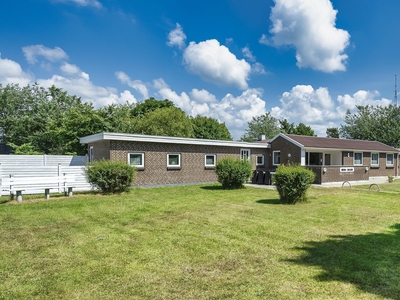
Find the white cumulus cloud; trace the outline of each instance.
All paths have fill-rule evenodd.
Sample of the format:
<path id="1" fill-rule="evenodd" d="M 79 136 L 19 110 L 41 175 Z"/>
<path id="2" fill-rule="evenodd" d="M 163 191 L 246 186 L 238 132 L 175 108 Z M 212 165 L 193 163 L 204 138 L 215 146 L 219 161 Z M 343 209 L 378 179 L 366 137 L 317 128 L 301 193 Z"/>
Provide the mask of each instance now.
<path id="1" fill-rule="evenodd" d="M 2 59 L 0 54 L 0 82 L 2 85 L 13 84 L 18 84 L 22 86 L 25 86 L 29 84 L 33 78 L 33 76 L 23 71 L 21 67 L 17 62 L 7 59 Z"/>
<path id="2" fill-rule="evenodd" d="M 191 42 L 184 52 L 184 60 L 189 71 L 200 76 L 202 79 L 222 85 L 232 85 L 237 87 L 240 89 L 247 89 L 248 87 L 247 81 L 252 68 L 244 59 L 238 60 L 234 54 L 230 52 L 226 46 L 221 45 L 217 40 L 213 39 L 197 43 Z"/>
<path id="3" fill-rule="evenodd" d="M 142 81 L 138 80 L 131 80 L 129 76 L 125 73 L 121 71 L 119 71 L 115 73 L 115 74 L 120 81 L 125 84 L 126 84 L 131 87 L 138 91 L 141 95 L 142 94 L 144 99 L 149 99 L 148 90 L 146 86 Z"/>
<path id="4" fill-rule="evenodd" d="M 177 27 L 168 34 L 168 38 L 167 45 L 173 47 L 171 46 L 176 46 L 180 48 L 178 49 L 183 49 L 185 46 L 186 36 L 181 26 L 177 22 L 176 26 Z"/>
<path id="5" fill-rule="evenodd" d="M 270 17 L 272 24 L 270 31 L 272 35 L 272 43 L 277 46 L 284 45 L 293 45 L 296 49 L 297 66 L 301 68 L 310 68 L 321 71 L 326 72 L 342 71 L 346 70 L 346 61 L 348 57 L 344 52 L 345 48 L 349 45 L 350 36 L 348 32 L 342 29 L 336 28 L 336 17 L 337 11 L 333 8 L 332 3 L 328 0 L 275 0 L 275 5 L 272 9 Z M 262 36 L 259 41 L 268 45 L 268 40 L 266 36 Z"/>
<path id="6" fill-rule="evenodd" d="M 65 51 L 58 47 L 53 48 L 53 49 L 46 47 L 42 45 L 32 45 L 30 46 L 26 46 L 22 48 L 24 54 L 26 59 L 30 64 L 34 64 L 38 61 L 38 57 L 43 57 L 47 60 L 54 62 L 68 59 L 68 55 L 65 52 Z"/>
<path id="7" fill-rule="evenodd" d="M 67 3 L 72 3 L 81 6 L 89 6 L 99 8 L 103 7 L 102 6 L 102 4 L 97 0 L 55 0 L 56 2 Z"/>

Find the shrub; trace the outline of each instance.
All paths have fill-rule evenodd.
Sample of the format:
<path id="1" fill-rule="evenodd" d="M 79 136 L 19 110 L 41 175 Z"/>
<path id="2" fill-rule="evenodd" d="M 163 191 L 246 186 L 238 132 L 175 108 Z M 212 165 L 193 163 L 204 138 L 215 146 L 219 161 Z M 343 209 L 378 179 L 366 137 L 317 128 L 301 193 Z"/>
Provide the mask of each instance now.
<path id="1" fill-rule="evenodd" d="M 104 193 L 118 193 L 126 191 L 133 182 L 136 173 L 136 169 L 126 163 L 118 161 L 112 161 L 103 159 L 88 164 L 86 168 L 86 175 L 88 180 L 91 185 L 96 187 L 100 189 Z"/>
<path id="2" fill-rule="evenodd" d="M 218 177 L 218 182 L 220 182 L 225 189 L 232 189 L 239 188 L 243 187 L 244 182 L 251 176 L 252 172 L 252 167 L 251 163 L 246 160 L 235 159 L 231 157 L 227 157 L 217 162 L 216 168 L 215 170 Z"/>
<path id="3" fill-rule="evenodd" d="M 277 169 L 273 179 L 278 192 L 282 203 L 290 204 L 294 204 L 298 202 L 304 202 L 307 200 L 306 193 L 307 190 L 315 180 L 315 175 L 312 171 L 305 168 L 297 164 L 291 164 L 287 165 L 280 165 Z"/>

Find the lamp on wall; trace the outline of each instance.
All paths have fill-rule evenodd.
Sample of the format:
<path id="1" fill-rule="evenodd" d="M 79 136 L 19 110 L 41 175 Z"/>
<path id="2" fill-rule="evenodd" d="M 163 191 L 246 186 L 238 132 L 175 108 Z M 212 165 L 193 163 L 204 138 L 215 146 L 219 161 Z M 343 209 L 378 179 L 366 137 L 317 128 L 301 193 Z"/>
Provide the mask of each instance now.
<path id="1" fill-rule="evenodd" d="M 323 168 L 323 173 L 324 175 L 327 171 L 327 168 Z"/>
<path id="2" fill-rule="evenodd" d="M 365 172 L 368 172 L 369 168 L 367 167 L 365 167 Z"/>

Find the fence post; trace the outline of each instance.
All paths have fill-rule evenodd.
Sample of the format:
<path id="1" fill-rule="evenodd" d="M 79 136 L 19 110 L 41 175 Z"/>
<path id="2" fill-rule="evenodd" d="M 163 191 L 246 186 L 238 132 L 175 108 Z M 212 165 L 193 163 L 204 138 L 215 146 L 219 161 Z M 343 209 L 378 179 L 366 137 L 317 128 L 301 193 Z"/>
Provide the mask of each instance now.
<path id="1" fill-rule="evenodd" d="M 0 162 L 0 197 L 3 196 L 2 185 L 2 167 Z"/>
<path id="2" fill-rule="evenodd" d="M 59 178 L 62 174 L 62 166 L 60 162 L 58 165 L 58 176 Z M 60 182 L 58 184 L 58 188 L 60 194 L 62 191 L 62 183 Z"/>
<path id="3" fill-rule="evenodd" d="M 45 153 L 43 156 L 43 165 L 46 166 L 47 166 L 47 157 Z"/>

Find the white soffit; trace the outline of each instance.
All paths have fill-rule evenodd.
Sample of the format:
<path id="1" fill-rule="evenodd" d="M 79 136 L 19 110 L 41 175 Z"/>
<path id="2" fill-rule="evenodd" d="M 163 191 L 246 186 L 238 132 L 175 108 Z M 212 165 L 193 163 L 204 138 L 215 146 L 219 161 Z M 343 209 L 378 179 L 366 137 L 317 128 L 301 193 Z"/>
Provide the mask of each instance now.
<path id="1" fill-rule="evenodd" d="M 104 132 L 80 138 L 80 143 L 87 144 L 104 140 L 126 141 L 139 142 L 165 143 L 178 144 L 201 145 L 217 146 L 236 147 L 259 148 L 263 149 L 270 148 L 270 144 L 252 143 L 231 141 L 219 140 L 198 139 L 190 138 L 173 137 L 161 136 L 157 136 L 134 134 L 112 133 L 108 133 Z"/>

